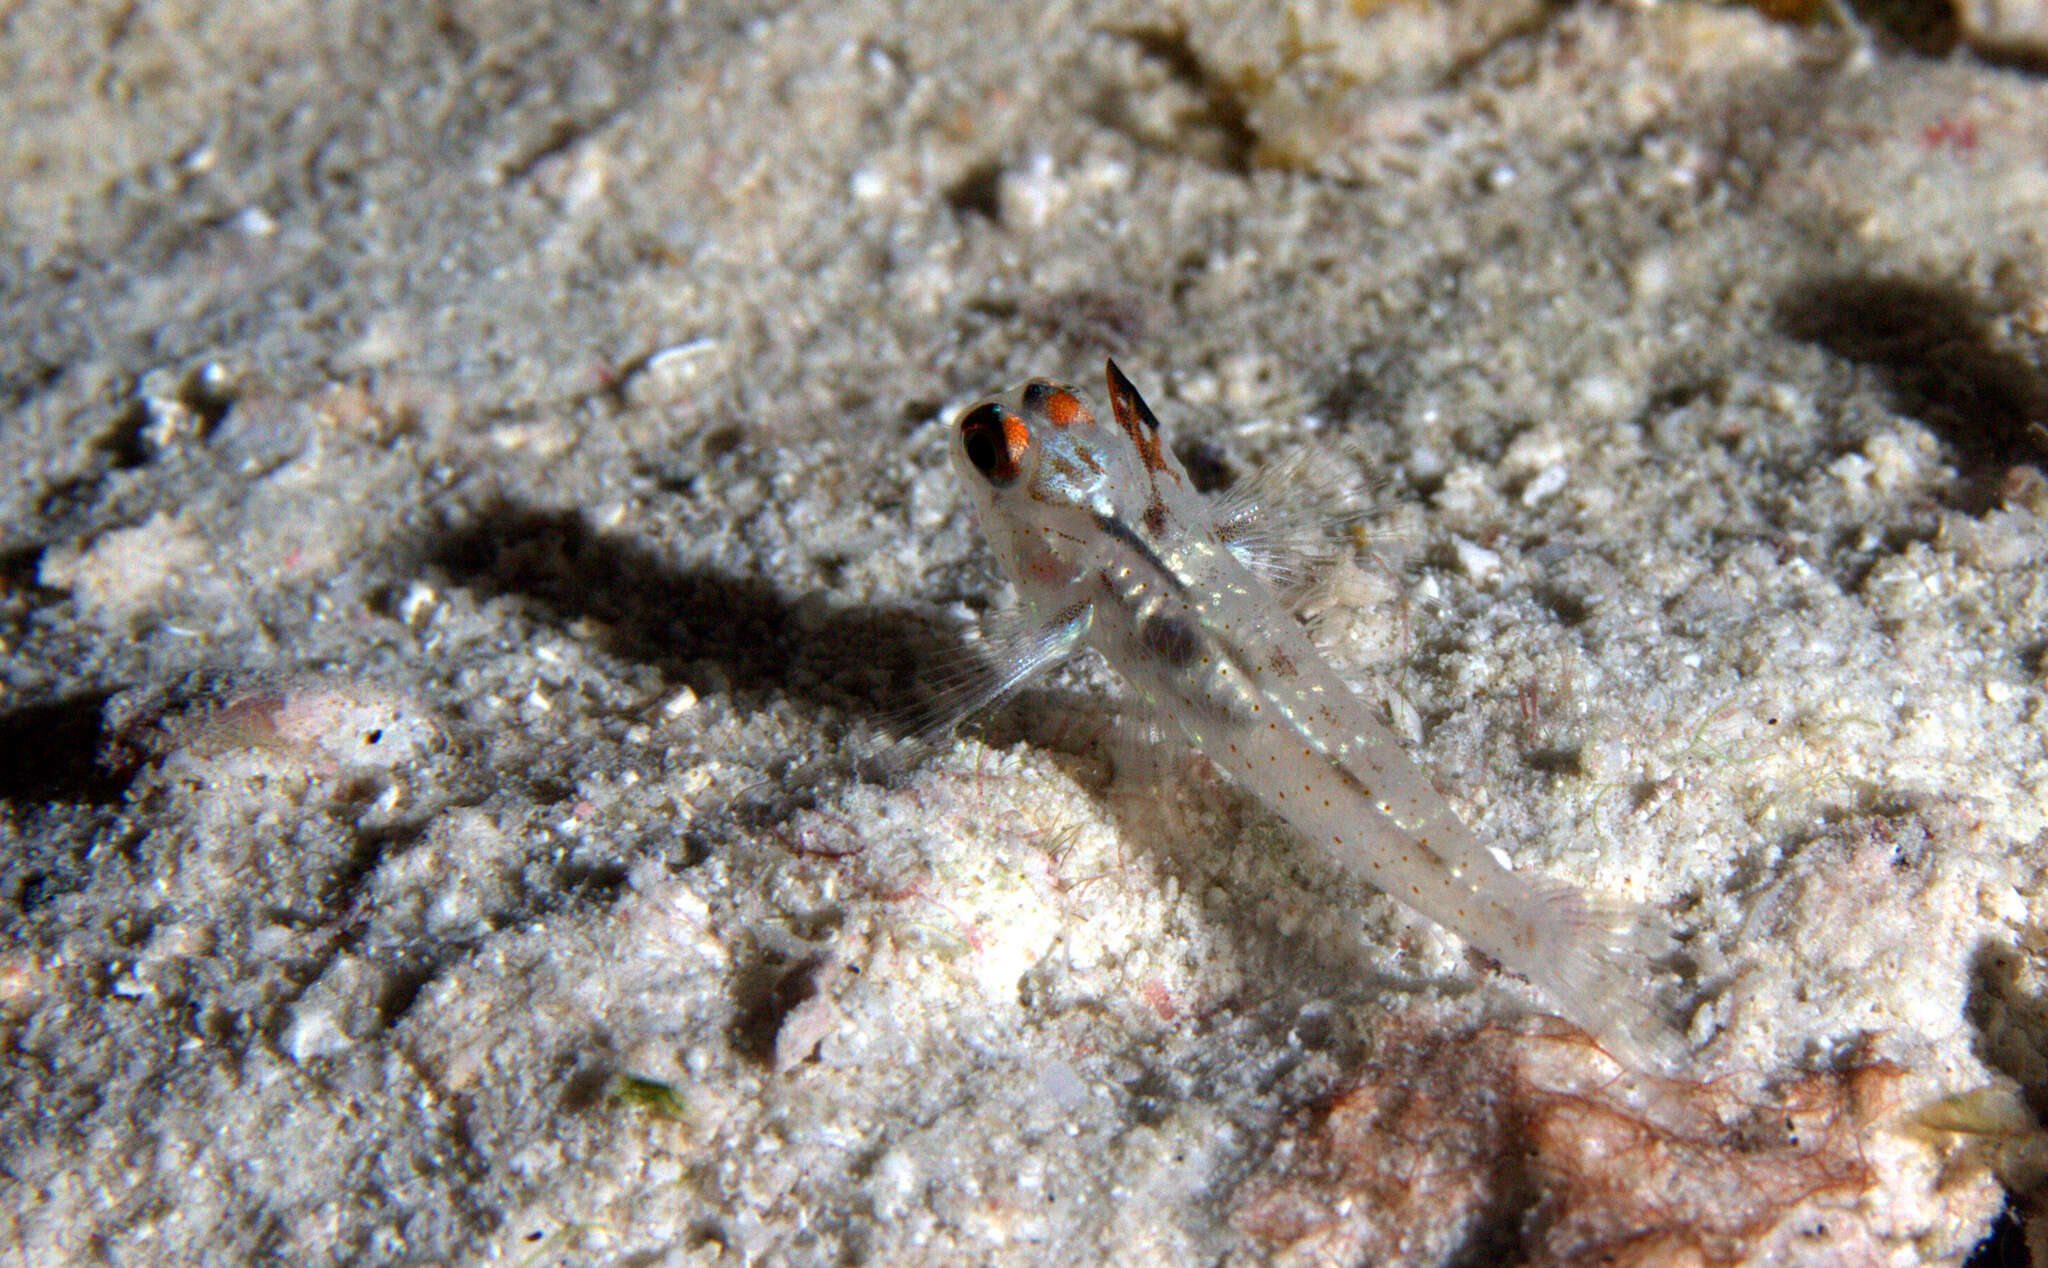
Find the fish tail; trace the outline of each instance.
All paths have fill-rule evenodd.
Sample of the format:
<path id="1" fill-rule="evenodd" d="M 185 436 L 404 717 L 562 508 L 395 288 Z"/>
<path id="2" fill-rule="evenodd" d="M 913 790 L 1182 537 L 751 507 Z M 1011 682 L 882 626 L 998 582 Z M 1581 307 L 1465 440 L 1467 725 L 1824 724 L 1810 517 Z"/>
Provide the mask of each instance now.
<path id="1" fill-rule="evenodd" d="M 1590 897 L 1572 885 L 1544 880 L 1530 907 L 1530 935 L 1516 960 L 1502 962 L 1534 983 L 1562 1016 L 1589 1031 L 1616 1060 L 1642 1071 L 1669 1070 L 1684 1057 L 1690 1046 L 1658 1003 L 1652 961 L 1673 950 L 1672 932 L 1659 913 L 1639 905 Z"/>

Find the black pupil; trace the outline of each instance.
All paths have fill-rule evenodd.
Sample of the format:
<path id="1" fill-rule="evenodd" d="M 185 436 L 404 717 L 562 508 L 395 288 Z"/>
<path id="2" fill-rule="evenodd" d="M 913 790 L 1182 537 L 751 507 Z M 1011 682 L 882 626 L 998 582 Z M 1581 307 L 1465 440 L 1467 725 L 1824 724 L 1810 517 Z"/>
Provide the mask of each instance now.
<path id="1" fill-rule="evenodd" d="M 1001 409 L 991 402 L 973 411 L 962 422 L 962 441 L 966 455 L 975 469 L 994 480 L 1006 474 L 1004 470 L 1010 464 L 1003 432 Z"/>
<path id="2" fill-rule="evenodd" d="M 965 437 L 966 452 L 971 463 L 979 470 L 987 472 L 993 468 L 997 459 L 995 440 L 986 428 L 971 430 Z"/>

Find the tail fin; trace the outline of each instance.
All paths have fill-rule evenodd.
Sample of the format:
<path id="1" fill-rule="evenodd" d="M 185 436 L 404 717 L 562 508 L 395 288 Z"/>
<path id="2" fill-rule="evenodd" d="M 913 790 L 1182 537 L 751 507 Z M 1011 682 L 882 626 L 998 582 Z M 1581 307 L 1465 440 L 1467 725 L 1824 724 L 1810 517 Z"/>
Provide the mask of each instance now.
<path id="1" fill-rule="evenodd" d="M 1668 1071 L 1685 1057 L 1690 1045 L 1657 1003 L 1652 961 L 1674 948 L 1670 928 L 1655 911 L 1634 905 L 1591 898 L 1569 884 L 1544 880 L 1530 907 L 1533 936 L 1513 961 L 1502 961 L 1537 986 L 1561 1015 L 1592 1033 L 1613 1058 L 1644 1072 Z"/>

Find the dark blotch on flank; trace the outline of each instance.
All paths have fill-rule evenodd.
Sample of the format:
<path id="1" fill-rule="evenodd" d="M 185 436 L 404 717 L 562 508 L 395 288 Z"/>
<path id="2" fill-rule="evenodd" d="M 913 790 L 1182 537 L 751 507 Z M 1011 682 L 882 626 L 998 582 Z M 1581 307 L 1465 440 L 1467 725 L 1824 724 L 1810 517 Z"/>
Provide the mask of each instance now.
<path id="1" fill-rule="evenodd" d="M 1184 667 L 1194 660 L 1199 652 L 1199 637 L 1194 623 L 1186 617 L 1170 615 L 1158 615 L 1146 620 L 1140 632 L 1140 640 L 1146 649 L 1158 655 L 1176 668 Z"/>

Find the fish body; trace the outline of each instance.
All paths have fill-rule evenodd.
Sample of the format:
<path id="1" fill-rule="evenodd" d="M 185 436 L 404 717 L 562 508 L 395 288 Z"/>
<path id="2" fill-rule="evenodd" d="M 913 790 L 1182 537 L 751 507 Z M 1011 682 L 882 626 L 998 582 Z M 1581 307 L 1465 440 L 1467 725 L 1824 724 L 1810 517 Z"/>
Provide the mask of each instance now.
<path id="1" fill-rule="evenodd" d="M 1185 738 L 1332 860 L 1536 983 L 1561 1014 L 1592 1031 L 1618 1056 L 1636 1063 L 1672 1038 L 1650 1006 L 1646 946 L 1656 941 L 1653 924 L 1621 906 L 1592 901 L 1570 885 L 1507 869 L 1457 815 L 1394 736 L 1332 670 L 1263 573 L 1270 569 L 1238 521 L 1219 513 L 1192 485 L 1138 392 L 1111 361 L 1107 368 L 1112 416 L 1100 420 L 1074 389 L 1039 378 L 964 410 L 952 433 L 952 460 L 1004 570 L 1015 584 L 1030 631 L 1003 677 L 1003 690 L 1082 646 L 1095 648 L 1147 704 L 1172 719 Z"/>

